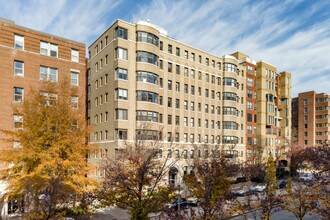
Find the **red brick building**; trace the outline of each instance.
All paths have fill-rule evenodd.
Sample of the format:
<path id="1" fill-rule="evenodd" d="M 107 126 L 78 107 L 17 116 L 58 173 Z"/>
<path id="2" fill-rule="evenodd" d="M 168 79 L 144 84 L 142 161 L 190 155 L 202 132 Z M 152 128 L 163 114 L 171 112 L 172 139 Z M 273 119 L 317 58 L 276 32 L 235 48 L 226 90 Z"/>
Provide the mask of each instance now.
<path id="1" fill-rule="evenodd" d="M 67 79 L 71 81 L 71 85 L 78 88 L 76 96 L 72 96 L 72 102 L 75 103 L 80 110 L 85 111 L 85 78 L 86 71 L 85 54 L 86 48 L 84 44 L 70 40 L 48 34 L 17 25 L 12 21 L 0 18 L 0 104 L 0 129 L 14 129 L 22 126 L 22 117 L 14 114 L 13 107 L 20 105 L 24 101 L 24 97 L 28 96 L 30 88 L 38 88 L 42 80 L 57 82 Z M 0 148 L 7 147 L 17 147 L 19 143 L 8 144 L 5 142 L 0 142 Z"/>
<path id="2" fill-rule="evenodd" d="M 317 146 L 330 143 L 330 95 L 323 93 L 317 93 L 314 91 L 308 91 L 310 92 L 299 93 L 297 97 L 293 99 L 292 104 L 292 127 L 294 138 L 299 146 Z"/>

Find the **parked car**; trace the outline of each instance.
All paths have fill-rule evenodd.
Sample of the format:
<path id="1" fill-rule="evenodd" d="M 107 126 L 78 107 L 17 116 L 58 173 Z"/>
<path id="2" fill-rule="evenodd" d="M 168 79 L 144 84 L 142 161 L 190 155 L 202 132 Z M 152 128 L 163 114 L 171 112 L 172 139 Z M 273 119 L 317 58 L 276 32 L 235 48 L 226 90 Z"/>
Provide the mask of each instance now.
<path id="1" fill-rule="evenodd" d="M 258 185 L 254 187 L 255 191 L 258 192 L 262 192 L 266 189 L 266 185 Z"/>
<path id="2" fill-rule="evenodd" d="M 180 209 L 187 209 L 189 206 L 189 201 L 188 203 L 187 199 L 183 198 L 179 199 L 174 200 L 170 205 L 169 203 L 169 208 L 177 211 L 179 208 L 180 205 Z"/>
<path id="3" fill-rule="evenodd" d="M 301 173 L 299 177 L 299 180 L 302 181 L 310 181 L 314 179 L 314 175 L 311 173 Z"/>
<path id="4" fill-rule="evenodd" d="M 255 186 L 249 186 L 249 191 L 251 192 L 255 192 Z"/>
<path id="5" fill-rule="evenodd" d="M 243 187 L 235 191 L 237 196 L 245 196 L 249 194 L 249 188 L 246 186 Z"/>
<path id="6" fill-rule="evenodd" d="M 287 182 L 288 184 L 287 180 L 282 180 L 278 181 L 278 188 L 281 189 L 286 188 Z"/>

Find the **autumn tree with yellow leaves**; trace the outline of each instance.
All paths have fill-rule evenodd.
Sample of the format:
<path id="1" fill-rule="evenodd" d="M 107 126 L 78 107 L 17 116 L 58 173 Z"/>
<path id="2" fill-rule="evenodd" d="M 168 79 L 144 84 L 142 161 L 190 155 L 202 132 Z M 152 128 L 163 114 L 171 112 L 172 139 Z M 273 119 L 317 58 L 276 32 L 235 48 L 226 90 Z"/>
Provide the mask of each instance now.
<path id="1" fill-rule="evenodd" d="M 88 150 L 87 140 L 88 130 L 86 126 L 84 112 L 81 107 L 77 108 L 76 103 L 72 102 L 77 93 L 76 89 L 72 88 L 68 81 L 55 84 L 45 81 L 37 91 L 32 89 L 28 96 L 26 96 L 22 105 L 15 109 L 15 115 L 19 115 L 22 119 L 22 124 L 15 129 L 10 131 L 1 131 L 7 136 L 6 141 L 13 142 L 15 147 L 7 148 L 0 151 L 0 160 L 8 165 L 7 168 L 1 171 L 1 178 L 8 183 L 7 193 L 3 196 L 9 200 L 20 198 L 24 207 L 21 208 L 24 212 L 23 217 L 27 219 L 51 219 L 66 214 L 64 210 L 71 210 L 77 208 L 77 202 L 84 193 L 95 187 L 95 182 L 87 178 L 88 168 L 86 157 Z"/>

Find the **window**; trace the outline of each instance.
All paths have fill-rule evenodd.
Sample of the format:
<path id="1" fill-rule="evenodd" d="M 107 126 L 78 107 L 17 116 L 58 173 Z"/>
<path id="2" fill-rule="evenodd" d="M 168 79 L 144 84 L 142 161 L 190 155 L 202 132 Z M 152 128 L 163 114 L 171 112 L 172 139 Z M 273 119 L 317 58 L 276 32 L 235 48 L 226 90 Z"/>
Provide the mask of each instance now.
<path id="1" fill-rule="evenodd" d="M 160 69 L 163 69 L 163 60 L 159 60 L 159 65 Z"/>
<path id="2" fill-rule="evenodd" d="M 22 76 L 23 78 L 24 74 L 24 62 L 18 61 L 14 61 L 14 75 L 17 76 Z"/>
<path id="3" fill-rule="evenodd" d="M 168 47 L 168 53 L 172 54 L 172 45 L 169 44 Z"/>
<path id="4" fill-rule="evenodd" d="M 184 52 L 184 58 L 187 59 L 188 59 L 188 51 L 186 49 Z"/>
<path id="5" fill-rule="evenodd" d="M 178 99 L 177 98 L 175 104 L 176 108 L 180 108 L 180 100 Z"/>
<path id="6" fill-rule="evenodd" d="M 195 86 L 192 85 L 191 88 L 191 95 L 195 95 Z"/>
<path id="7" fill-rule="evenodd" d="M 118 99 L 124 100 L 127 100 L 128 98 L 128 91 L 125 89 L 123 89 L 119 88 L 115 90 L 115 97 L 118 101 Z"/>
<path id="8" fill-rule="evenodd" d="M 223 107 L 223 114 L 226 115 L 232 115 L 237 116 L 238 114 L 238 110 L 236 108 L 232 107 Z"/>
<path id="9" fill-rule="evenodd" d="M 184 93 L 188 93 L 188 85 L 186 84 L 184 84 Z"/>
<path id="10" fill-rule="evenodd" d="M 168 107 L 172 107 L 172 98 L 170 97 L 168 97 Z"/>
<path id="11" fill-rule="evenodd" d="M 253 115 L 251 114 L 247 114 L 247 120 L 248 122 L 252 122 L 253 120 Z"/>
<path id="12" fill-rule="evenodd" d="M 176 65 L 176 74 L 179 75 L 180 75 L 180 66 L 178 65 Z"/>
<path id="13" fill-rule="evenodd" d="M 307 105 L 308 103 L 308 99 L 304 99 L 303 101 L 304 105 Z"/>
<path id="14" fill-rule="evenodd" d="M 224 77 L 223 81 L 223 85 L 228 86 L 232 86 L 237 87 L 237 80 L 232 78 L 226 77 Z"/>
<path id="15" fill-rule="evenodd" d="M 223 92 L 223 100 L 226 100 L 237 101 L 237 97 L 236 93 L 227 92 Z"/>
<path id="16" fill-rule="evenodd" d="M 125 69 L 117 68 L 115 71 L 115 75 L 116 79 L 128 80 L 127 79 L 127 75 L 128 77 L 127 70 Z"/>
<path id="17" fill-rule="evenodd" d="M 178 82 L 176 82 L 176 87 L 175 89 L 178 93 L 180 90 L 180 83 Z"/>
<path id="18" fill-rule="evenodd" d="M 139 121 L 145 121 L 158 122 L 158 113 L 156 112 L 150 111 L 146 111 L 140 110 L 136 112 L 137 116 L 136 114 L 136 120 Z"/>
<path id="19" fill-rule="evenodd" d="M 24 94 L 24 90 L 23 88 L 15 87 L 14 88 L 14 102 L 21 103 L 23 102 Z"/>
<path id="20" fill-rule="evenodd" d="M 158 75 L 154 74 L 154 73 L 142 71 L 138 71 L 137 74 L 137 81 L 142 82 L 146 82 L 154 84 L 156 84 L 157 86 L 158 82 Z M 126 70 L 126 74 L 127 76 L 127 72 Z"/>
<path id="21" fill-rule="evenodd" d="M 175 125 L 180 125 L 180 117 L 178 116 L 176 116 L 175 121 Z"/>
<path id="22" fill-rule="evenodd" d="M 155 103 L 158 103 L 158 94 L 156 93 L 151 92 L 147 91 L 142 91 L 138 90 L 137 92 L 137 96 L 136 100 L 139 101 L 143 101 Z"/>
<path id="23" fill-rule="evenodd" d="M 168 119 L 167 123 L 168 125 L 172 125 L 172 115 L 168 115 Z"/>
<path id="24" fill-rule="evenodd" d="M 252 90 L 248 90 L 247 93 L 248 98 L 253 98 L 253 94 Z"/>
<path id="25" fill-rule="evenodd" d="M 71 71 L 71 85 L 73 85 L 78 86 L 79 84 L 79 73 L 74 71 Z"/>
<path id="26" fill-rule="evenodd" d="M 184 126 L 188 126 L 188 118 L 186 117 L 184 117 Z"/>
<path id="27" fill-rule="evenodd" d="M 164 42 L 160 41 L 160 50 L 163 51 L 163 43 Z"/>
<path id="28" fill-rule="evenodd" d="M 170 142 L 172 141 L 172 132 L 168 132 L 167 137 L 167 141 Z"/>
<path id="29" fill-rule="evenodd" d="M 253 107 L 252 102 L 247 102 L 247 108 L 248 110 L 252 110 Z"/>
<path id="30" fill-rule="evenodd" d="M 188 77 L 188 68 L 186 66 L 184 69 L 184 76 L 187 77 Z"/>
<path id="31" fill-rule="evenodd" d="M 176 47 L 176 55 L 179 56 L 180 56 L 180 48 Z"/>
<path id="32" fill-rule="evenodd" d="M 24 50 L 24 37 L 19 35 L 16 35 L 15 33 L 14 38 L 14 47 L 15 49 Z"/>
<path id="33" fill-rule="evenodd" d="M 193 69 L 191 69 L 191 76 L 194 80 L 195 78 L 195 70 Z"/>
<path id="34" fill-rule="evenodd" d="M 144 62 L 156 65 L 157 67 L 158 65 L 158 56 L 157 56 L 154 54 L 149 52 L 141 51 L 137 51 L 137 61 L 140 62 Z"/>
<path id="35" fill-rule="evenodd" d="M 40 44 L 40 54 L 49 56 L 54 57 L 58 57 L 58 46 L 54 44 L 47 42 L 45 42 L 41 41 Z"/>
<path id="36" fill-rule="evenodd" d="M 195 123 L 193 122 L 195 122 L 193 117 L 192 119 L 191 117 L 190 122 L 190 126 L 193 127 L 195 126 Z"/>
<path id="37" fill-rule="evenodd" d="M 79 62 L 79 51 L 74 49 L 71 49 L 71 61 L 75 62 Z"/>
<path id="38" fill-rule="evenodd" d="M 188 110 L 188 101 L 186 100 L 184 100 L 184 110 Z"/>
<path id="39" fill-rule="evenodd" d="M 195 53 L 191 53 L 191 61 L 195 61 Z"/>
<path id="40" fill-rule="evenodd" d="M 205 75 L 205 82 L 209 82 L 209 74 L 207 72 Z"/>
<path id="41" fill-rule="evenodd" d="M 115 129 L 115 139 L 120 140 L 126 140 L 127 138 L 127 129 Z"/>
<path id="42" fill-rule="evenodd" d="M 150 33 L 139 31 L 137 33 L 137 41 L 142 42 L 144 42 L 152 44 L 158 47 L 158 43 L 159 39 L 158 37 Z"/>
<path id="43" fill-rule="evenodd" d="M 194 106 L 194 102 L 191 102 L 191 111 L 194 111 L 195 110 Z"/>
<path id="44" fill-rule="evenodd" d="M 222 126 L 223 124 L 223 129 L 225 129 L 238 130 L 238 123 L 230 121 L 223 121 Z"/>
<path id="45" fill-rule="evenodd" d="M 127 109 L 117 109 L 115 110 L 116 114 L 116 119 L 119 120 L 127 120 L 128 118 L 128 113 Z"/>
<path id="46" fill-rule="evenodd" d="M 172 63 L 169 62 L 168 65 L 168 72 L 172 72 Z"/>
<path id="47" fill-rule="evenodd" d="M 209 58 L 206 58 L 206 65 L 209 66 Z"/>
<path id="48" fill-rule="evenodd" d="M 121 27 L 117 27 L 115 30 L 116 34 L 116 37 L 119 38 L 125 39 L 127 40 L 128 38 L 127 29 Z"/>
<path id="49" fill-rule="evenodd" d="M 219 61 L 217 64 L 218 69 L 221 70 L 221 63 Z"/>
<path id="50" fill-rule="evenodd" d="M 227 71 L 233 72 L 237 73 L 237 66 L 233 64 L 229 63 L 224 63 L 224 70 Z"/>
<path id="51" fill-rule="evenodd" d="M 253 84 L 253 79 L 251 78 L 246 79 L 248 80 L 248 86 L 251 86 L 252 88 Z"/>
<path id="52" fill-rule="evenodd" d="M 14 128 L 17 129 L 22 129 L 23 127 L 23 116 L 19 115 L 14 115 Z"/>
<path id="53" fill-rule="evenodd" d="M 71 96 L 71 107 L 77 109 L 78 107 L 78 96 Z"/>
<path id="54" fill-rule="evenodd" d="M 222 140 L 224 144 L 237 144 L 238 142 L 238 137 L 232 136 L 223 136 Z"/>
<path id="55" fill-rule="evenodd" d="M 57 82 L 58 80 L 58 71 L 57 69 L 43 66 L 40 66 L 40 78 L 41 80 L 45 80 L 53 82 Z"/>
<path id="56" fill-rule="evenodd" d="M 115 51 L 116 53 L 116 58 L 118 59 L 122 59 L 127 60 L 128 58 L 128 56 L 127 49 L 122 48 L 118 47 L 118 49 L 117 47 Z"/>

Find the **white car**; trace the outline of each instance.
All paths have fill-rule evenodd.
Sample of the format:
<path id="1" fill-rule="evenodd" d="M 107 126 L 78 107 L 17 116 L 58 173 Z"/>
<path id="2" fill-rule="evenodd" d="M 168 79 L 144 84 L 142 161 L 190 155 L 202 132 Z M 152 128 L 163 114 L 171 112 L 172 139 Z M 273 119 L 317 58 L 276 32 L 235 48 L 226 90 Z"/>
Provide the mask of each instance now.
<path id="1" fill-rule="evenodd" d="M 257 192 L 262 192 L 266 189 L 266 185 L 258 185 L 254 187 L 254 190 Z"/>
<path id="2" fill-rule="evenodd" d="M 312 173 L 302 173 L 301 175 L 300 173 L 299 180 L 304 181 L 310 181 L 314 179 L 314 177 Z"/>

